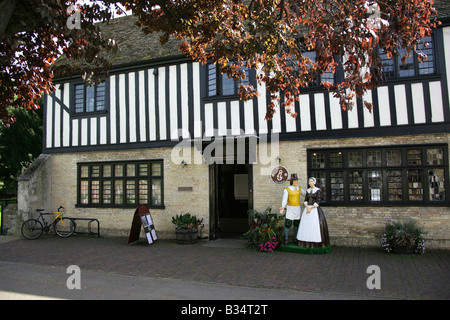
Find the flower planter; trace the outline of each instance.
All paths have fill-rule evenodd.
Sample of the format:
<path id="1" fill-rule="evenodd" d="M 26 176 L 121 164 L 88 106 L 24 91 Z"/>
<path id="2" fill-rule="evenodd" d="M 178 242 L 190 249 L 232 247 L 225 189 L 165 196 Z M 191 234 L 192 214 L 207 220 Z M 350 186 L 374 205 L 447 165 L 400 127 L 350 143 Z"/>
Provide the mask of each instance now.
<path id="1" fill-rule="evenodd" d="M 398 254 L 413 254 L 415 250 L 415 246 L 413 245 L 408 245 L 410 246 L 404 245 L 399 245 L 395 240 L 393 241 L 392 242 L 392 252 Z"/>
<path id="2" fill-rule="evenodd" d="M 402 219 L 398 221 L 394 221 L 391 216 L 387 216 L 385 222 L 384 234 L 382 234 L 381 241 L 382 248 L 383 248 L 388 252 L 399 254 L 412 254 L 414 253 L 425 254 L 425 242 L 423 236 L 424 232 L 415 219 L 409 218 Z"/>
<path id="3" fill-rule="evenodd" d="M 189 213 L 184 213 L 186 214 L 178 215 L 172 217 L 172 222 L 175 226 L 176 242 L 178 244 L 193 244 L 197 242 L 198 234 L 198 226 L 204 227 L 202 223 L 203 219 L 199 219 L 195 216 L 194 216 Z"/>
<path id="4" fill-rule="evenodd" d="M 179 229 L 175 230 L 176 238 L 176 243 L 179 244 L 195 244 L 197 241 L 198 233 L 198 229 L 196 228 L 194 229 Z"/>

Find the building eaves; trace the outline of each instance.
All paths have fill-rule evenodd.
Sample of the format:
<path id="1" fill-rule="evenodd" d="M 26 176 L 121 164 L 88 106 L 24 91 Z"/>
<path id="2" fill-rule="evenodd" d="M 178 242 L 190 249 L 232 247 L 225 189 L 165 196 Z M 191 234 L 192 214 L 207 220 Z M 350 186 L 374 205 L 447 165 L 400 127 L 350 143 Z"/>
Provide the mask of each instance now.
<path id="1" fill-rule="evenodd" d="M 156 33 L 150 34 L 145 34 L 135 23 L 137 19 L 135 16 L 123 16 L 109 21 L 99 23 L 103 36 L 106 38 L 114 39 L 119 48 L 117 53 L 102 51 L 101 56 L 107 59 L 113 65 L 113 69 L 126 65 L 137 64 L 144 64 L 150 62 L 155 59 L 160 59 L 165 57 L 178 56 L 182 54 L 179 50 L 180 40 L 171 37 L 168 42 L 163 45 L 160 42 L 160 35 Z M 69 65 L 72 70 L 77 70 L 83 66 L 88 66 L 88 63 L 83 60 L 68 59 L 63 55 L 54 63 L 55 75 L 56 78 L 71 76 L 67 74 L 61 74 L 59 71 L 63 65 Z"/>

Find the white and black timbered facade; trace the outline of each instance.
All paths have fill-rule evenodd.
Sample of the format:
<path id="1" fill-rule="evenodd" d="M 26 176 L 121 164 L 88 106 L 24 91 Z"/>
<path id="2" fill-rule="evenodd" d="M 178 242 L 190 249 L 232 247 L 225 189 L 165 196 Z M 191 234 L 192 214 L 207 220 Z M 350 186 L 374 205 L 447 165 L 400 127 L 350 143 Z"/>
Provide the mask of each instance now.
<path id="1" fill-rule="evenodd" d="M 216 66 L 194 62 L 179 54 L 160 53 L 144 59 L 121 57 L 126 63 L 116 63 L 105 82 L 95 87 L 86 87 L 80 77 L 57 78 L 55 92 L 44 98 L 44 152 L 52 157 L 53 184 L 60 187 L 51 189 L 52 205 L 62 204 L 80 215 L 95 215 L 102 218 L 103 227 L 113 229 L 128 229 L 128 216 L 123 209 L 130 210 L 140 204 L 145 204 L 152 210 L 156 226 L 167 231 L 172 230 L 170 220 L 172 216 L 190 211 L 203 218 L 210 238 L 220 237 L 222 232 L 246 232 L 248 209 L 264 210 L 269 205 L 278 209 L 283 185 L 277 185 L 261 173 L 260 164 L 245 157 L 245 163 L 230 162 L 230 155 L 225 155 L 226 162 L 212 164 L 205 161 L 197 165 L 174 163 L 170 151 L 181 142 L 190 142 L 192 153 L 203 152 L 214 137 L 258 139 L 276 133 L 280 143 L 280 153 L 276 164 L 284 166 L 291 173 L 298 173 L 306 188 L 307 176 L 315 176 L 324 194 L 323 204 L 329 221 L 331 241 L 347 243 L 348 229 L 357 230 L 366 224 L 358 221 L 366 217 L 382 224 L 386 212 L 412 214 L 419 212 L 430 221 L 436 239 L 446 242 L 438 246 L 448 247 L 446 231 L 448 220 L 450 197 L 448 144 L 450 140 L 450 20 L 442 19 L 442 23 L 429 38 L 422 40 L 429 44 L 418 48 L 428 55 L 427 62 L 419 63 L 415 54 L 402 65 L 400 58 L 390 59 L 382 55 L 385 83 L 355 101 L 353 111 L 342 111 L 338 100 L 321 86 L 322 81 L 341 81 L 344 75 L 338 67 L 335 74 L 326 73 L 302 90 L 295 105 L 296 118 L 291 117 L 281 107 L 270 122 L 265 120 L 266 108 L 271 98 L 264 85 L 255 84 L 256 71 L 247 71 L 247 81 L 255 85 L 260 95 L 249 102 L 241 101 L 237 93 L 239 84 L 221 74 Z M 375 237 L 366 238 L 373 228 L 369 227 L 359 235 L 370 243 Z M 122 47 L 139 52 L 139 48 L 131 43 Z M 365 101 L 372 103 L 374 109 L 370 113 L 364 106 Z M 114 26 L 130 32 L 123 22 Z M 139 37 L 139 44 L 145 44 L 147 40 Z M 380 212 L 371 210 L 378 207 L 384 208 Z M 133 36 L 122 37 L 132 42 Z M 58 176 L 66 170 L 66 177 Z M 314 60 L 314 51 L 308 56 Z M 358 215 L 362 210 L 368 214 Z"/>
<path id="2" fill-rule="evenodd" d="M 195 139 L 216 136 L 258 135 L 273 132 L 280 134 L 280 140 L 295 140 L 331 137 L 377 136 L 422 133 L 448 132 L 450 114 L 448 89 L 450 81 L 447 75 L 450 63 L 450 34 L 446 27 L 436 30 L 432 38 L 426 40 L 431 44 L 427 50 L 429 60 L 421 65 L 414 56 L 404 65 L 394 60 L 384 60 L 388 82 L 357 100 L 354 109 L 348 112 L 342 110 L 337 99 L 316 84 L 304 89 L 295 105 L 295 111 L 299 116 L 294 119 L 281 108 L 268 123 L 264 118 L 270 98 L 263 85 L 257 87 L 260 96 L 249 102 L 240 101 L 237 92 L 237 85 L 217 72 L 211 72 L 211 66 L 189 61 L 180 57 L 163 59 L 142 65 L 136 65 L 113 71 L 104 83 L 96 88 L 84 86 L 81 79 L 58 79 L 55 93 L 45 98 L 45 128 L 44 151 L 50 153 L 171 146 L 183 139 Z M 363 100 L 373 103 L 373 111 L 369 112 L 363 105 Z M 249 72 L 249 81 L 255 82 L 254 73 Z M 339 71 L 333 77 L 343 76 Z"/>

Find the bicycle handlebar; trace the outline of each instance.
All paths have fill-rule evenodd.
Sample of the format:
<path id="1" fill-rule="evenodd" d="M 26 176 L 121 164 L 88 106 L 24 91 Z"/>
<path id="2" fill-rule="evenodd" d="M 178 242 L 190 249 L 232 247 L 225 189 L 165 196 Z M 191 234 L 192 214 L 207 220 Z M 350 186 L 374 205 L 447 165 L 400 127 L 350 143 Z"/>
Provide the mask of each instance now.
<path id="1" fill-rule="evenodd" d="M 45 213 L 44 214 L 45 209 L 36 209 L 36 212 L 39 212 L 44 215 L 49 214 L 53 214 L 53 212 Z M 57 210 L 59 213 L 61 209 L 65 209 L 64 208 L 63 206 L 60 206 Z"/>

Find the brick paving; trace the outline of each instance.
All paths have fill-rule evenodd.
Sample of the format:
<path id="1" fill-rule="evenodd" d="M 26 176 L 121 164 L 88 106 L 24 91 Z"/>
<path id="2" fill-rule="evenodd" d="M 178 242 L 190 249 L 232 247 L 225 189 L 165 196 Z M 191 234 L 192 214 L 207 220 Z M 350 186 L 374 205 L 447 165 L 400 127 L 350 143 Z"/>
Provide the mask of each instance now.
<path id="1" fill-rule="evenodd" d="M 66 267 L 74 264 L 83 269 L 110 271 L 125 274 L 178 279 L 211 283 L 220 283 L 238 286 L 296 290 L 312 292 L 334 293 L 353 296 L 393 299 L 437 299 L 446 300 L 450 298 L 450 279 L 449 275 L 450 255 L 449 250 L 430 250 L 424 255 L 398 255 L 388 254 L 377 248 L 332 247 L 332 253 L 319 255 L 309 255 L 287 252 L 259 253 L 250 248 L 233 248 L 204 246 L 205 242 L 199 242 L 193 245 L 178 245 L 172 240 L 160 240 L 148 247 L 143 239 L 137 243 L 127 247 L 127 238 L 97 238 L 85 236 L 74 236 L 64 239 L 48 235 L 36 240 L 19 239 L 0 244 L 0 260 L 41 265 Z M 381 289 L 369 290 L 365 284 L 369 276 L 366 272 L 369 265 L 378 265 L 381 271 Z"/>

